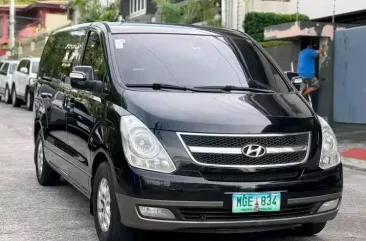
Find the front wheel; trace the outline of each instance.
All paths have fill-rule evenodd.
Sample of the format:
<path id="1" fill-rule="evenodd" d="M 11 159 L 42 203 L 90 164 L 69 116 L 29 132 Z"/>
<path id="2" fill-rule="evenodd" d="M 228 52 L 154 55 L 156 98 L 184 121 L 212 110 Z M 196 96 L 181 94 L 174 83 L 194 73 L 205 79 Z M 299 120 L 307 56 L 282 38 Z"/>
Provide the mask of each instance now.
<path id="1" fill-rule="evenodd" d="M 322 222 L 324 223 L 317 223 L 303 224 L 303 225 L 299 227 L 294 229 L 294 234 L 297 236 L 303 236 L 303 237 L 316 235 L 317 234 L 321 232 L 325 227 L 326 226 L 326 222 Z"/>
<path id="2" fill-rule="evenodd" d="M 21 105 L 21 100 L 17 98 L 16 90 L 15 87 L 12 89 L 12 99 L 13 107 L 20 107 Z"/>
<path id="3" fill-rule="evenodd" d="M 93 193 L 92 197 L 93 207 L 94 220 L 97 233 L 98 237 L 100 241 L 115 241 L 120 240 L 129 241 L 136 240 L 136 231 L 123 225 L 120 220 L 120 215 L 115 195 L 115 190 L 113 184 L 112 174 L 109 165 L 105 162 L 99 166 L 93 184 Z"/>
<path id="4" fill-rule="evenodd" d="M 11 104 L 12 100 L 10 91 L 8 86 L 6 86 L 4 99 L 5 103 L 10 104 Z"/>
<path id="5" fill-rule="evenodd" d="M 33 94 L 28 90 L 27 89 L 26 96 L 26 106 L 27 110 L 32 111 L 33 109 L 33 100 L 34 102 Z"/>

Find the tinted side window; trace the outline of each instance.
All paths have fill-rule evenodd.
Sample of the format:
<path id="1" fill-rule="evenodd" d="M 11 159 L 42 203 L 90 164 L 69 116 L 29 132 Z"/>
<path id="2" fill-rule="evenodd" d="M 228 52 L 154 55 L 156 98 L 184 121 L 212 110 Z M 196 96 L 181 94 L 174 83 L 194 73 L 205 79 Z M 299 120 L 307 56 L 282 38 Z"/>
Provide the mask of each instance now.
<path id="1" fill-rule="evenodd" d="M 6 63 L 2 66 L 1 71 L 7 73 L 9 68 L 9 63 Z"/>
<path id="2" fill-rule="evenodd" d="M 19 70 L 23 67 L 26 67 L 26 60 L 22 60 L 19 64 L 17 70 L 17 71 L 21 71 Z"/>
<path id="3" fill-rule="evenodd" d="M 85 50 L 85 52 L 82 63 L 83 66 L 90 66 L 93 68 L 94 72 L 95 80 L 103 80 L 106 68 L 105 64 L 104 55 L 104 50 L 102 44 L 98 35 L 96 32 L 90 32 L 89 36 Z"/>
<path id="4" fill-rule="evenodd" d="M 85 30 L 71 30 L 57 33 L 49 38 L 44 49 L 38 71 L 40 77 L 45 78 L 57 79 L 65 82 L 66 77 L 70 74 L 72 68 L 78 60 L 83 41 L 86 33 Z"/>

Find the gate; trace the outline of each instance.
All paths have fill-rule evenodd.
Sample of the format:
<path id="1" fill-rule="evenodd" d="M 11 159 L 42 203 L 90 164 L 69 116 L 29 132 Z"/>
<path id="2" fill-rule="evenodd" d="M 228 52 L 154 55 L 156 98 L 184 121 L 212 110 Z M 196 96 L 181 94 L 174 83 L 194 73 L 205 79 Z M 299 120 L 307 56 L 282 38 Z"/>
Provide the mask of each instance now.
<path id="1" fill-rule="evenodd" d="M 366 27 L 357 27 L 336 32 L 335 39 L 334 88 L 333 102 L 334 106 L 333 118 L 334 122 L 361 124 L 366 124 L 366 47 L 365 43 L 366 35 Z"/>

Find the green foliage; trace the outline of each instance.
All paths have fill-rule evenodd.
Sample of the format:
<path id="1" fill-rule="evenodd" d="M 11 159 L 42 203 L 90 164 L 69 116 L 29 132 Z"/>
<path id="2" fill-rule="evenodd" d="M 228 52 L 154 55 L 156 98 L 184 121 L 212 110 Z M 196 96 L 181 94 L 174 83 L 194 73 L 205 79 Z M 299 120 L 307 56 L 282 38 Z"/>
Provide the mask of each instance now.
<path id="1" fill-rule="evenodd" d="M 36 0 L 15 0 L 15 4 L 30 4 L 38 1 Z M 0 0 L 0 4 L 9 4 L 10 0 Z"/>
<path id="2" fill-rule="evenodd" d="M 284 45 L 288 45 L 292 43 L 288 41 L 279 41 L 273 40 L 275 41 L 267 41 L 259 42 L 263 48 L 268 48 L 280 46 Z"/>
<path id="3" fill-rule="evenodd" d="M 176 4 L 171 0 L 154 0 L 154 2 L 161 11 L 161 16 L 162 22 L 169 23 L 192 24 L 192 23 L 203 22 L 210 26 L 221 26 L 221 22 L 217 19 L 215 19 L 216 11 L 216 4 L 217 0 L 189 0 L 185 5 Z"/>
<path id="4" fill-rule="evenodd" d="M 71 4 L 72 7 L 80 11 L 80 18 L 77 20 L 82 23 L 88 22 L 107 21 L 114 21 L 118 18 L 119 10 L 119 1 L 116 1 L 116 3 L 112 3 L 107 7 L 103 7 L 100 2 L 100 0 L 74 0 Z"/>
<path id="5" fill-rule="evenodd" d="M 264 28 L 269 26 L 292 22 L 296 21 L 296 14 L 286 14 L 266 13 L 251 12 L 247 14 L 245 18 L 244 25 L 245 32 L 251 36 L 256 40 L 260 42 L 264 40 Z M 304 21 L 309 20 L 309 17 L 305 15 L 301 14 L 299 14 L 299 21 Z"/>

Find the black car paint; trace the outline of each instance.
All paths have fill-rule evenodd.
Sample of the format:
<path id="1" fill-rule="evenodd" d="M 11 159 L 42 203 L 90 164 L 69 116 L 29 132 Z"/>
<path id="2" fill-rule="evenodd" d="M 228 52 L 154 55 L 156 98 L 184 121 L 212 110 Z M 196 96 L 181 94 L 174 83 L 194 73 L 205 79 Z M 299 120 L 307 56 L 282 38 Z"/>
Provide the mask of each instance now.
<path id="1" fill-rule="evenodd" d="M 105 52 L 106 63 L 109 68 L 109 77 L 105 85 L 105 93 L 93 93 L 69 88 L 59 85 L 61 80 L 38 77 L 35 95 L 35 119 L 34 136 L 41 130 L 45 143 L 45 155 L 50 164 L 87 197 L 91 197 L 93 177 L 101 161 L 107 161 L 113 171 L 116 192 L 133 197 L 162 200 L 206 201 L 225 200 L 231 192 L 272 191 L 285 191 L 284 198 L 331 194 L 342 192 L 343 185 L 342 166 L 323 171 L 318 167 L 321 149 L 321 131 L 318 119 L 314 113 L 297 93 L 283 94 L 250 93 L 246 92 L 234 93 L 198 93 L 174 91 L 163 91 L 127 88 L 119 80 L 116 63 L 113 59 L 113 53 L 109 39 L 108 26 L 103 24 L 83 25 L 101 34 Z M 312 145 L 308 161 L 298 166 L 280 169 L 299 172 L 298 176 L 290 180 L 263 182 L 219 182 L 206 180 L 202 174 L 206 172 L 227 173 L 246 175 L 245 170 L 203 167 L 193 163 L 178 138 L 176 131 L 216 133 L 290 133 L 310 131 Z M 171 174 L 163 174 L 132 168 L 126 161 L 122 147 L 120 128 L 120 116 L 133 114 L 146 124 L 161 142 L 176 166 L 177 171 Z M 215 33 L 244 37 L 241 33 L 225 30 Z M 269 169 L 265 172 L 275 172 L 279 169 Z M 164 29 L 155 28 L 159 31 L 168 31 Z M 147 27 L 145 31 L 155 31 Z M 171 27 L 173 33 L 176 27 Z"/>

